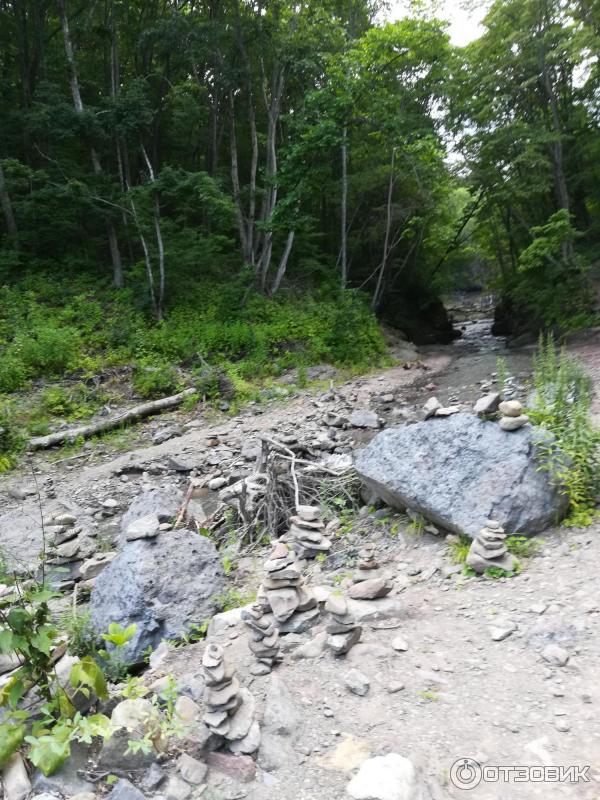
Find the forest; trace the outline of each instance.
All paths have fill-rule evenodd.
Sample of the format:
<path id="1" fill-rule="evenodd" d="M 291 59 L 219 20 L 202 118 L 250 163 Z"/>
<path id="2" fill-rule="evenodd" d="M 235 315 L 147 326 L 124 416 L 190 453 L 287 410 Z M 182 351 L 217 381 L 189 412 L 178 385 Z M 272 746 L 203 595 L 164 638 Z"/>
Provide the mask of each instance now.
<path id="1" fill-rule="evenodd" d="M 498 332 L 571 331 L 595 321 L 595 269 L 600 238 L 600 0 L 495 0 L 488 9 L 481 36 L 464 48 L 452 45 L 443 12 L 421 4 L 393 23 L 384 2 L 365 0 L 0 0 L 0 407 L 0 454 L 16 447 L 14 419 L 32 435 L 47 432 L 50 417 L 91 415 L 105 399 L 93 377 L 124 374 L 139 397 L 162 396 L 183 387 L 190 375 L 206 396 L 251 398 L 256 380 L 274 378 L 290 368 L 325 362 L 360 370 L 386 360 L 382 320 L 418 343 L 449 341 L 454 332 L 440 299 L 451 290 L 481 286 L 495 293 Z M 70 389 L 46 386 L 26 414 L 23 393 L 68 375 Z"/>

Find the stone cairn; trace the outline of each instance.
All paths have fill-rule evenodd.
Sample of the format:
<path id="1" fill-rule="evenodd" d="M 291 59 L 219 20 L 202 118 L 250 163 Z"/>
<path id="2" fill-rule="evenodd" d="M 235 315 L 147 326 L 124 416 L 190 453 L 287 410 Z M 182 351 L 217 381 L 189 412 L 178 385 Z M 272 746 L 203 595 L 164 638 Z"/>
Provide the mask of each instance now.
<path id="1" fill-rule="evenodd" d="M 362 630 L 349 610 L 347 599 L 340 595 L 330 594 L 325 603 L 325 610 L 331 614 L 331 620 L 327 626 L 327 646 L 335 655 L 342 655 L 348 652 L 360 639 Z"/>
<path id="2" fill-rule="evenodd" d="M 380 598 L 385 596 L 391 592 L 393 585 L 386 577 L 382 571 L 376 557 L 375 546 L 371 543 L 365 543 L 359 551 L 357 569 L 354 573 L 352 579 L 354 585 L 348 591 L 349 596 L 354 599 L 369 600 Z"/>
<path id="3" fill-rule="evenodd" d="M 277 541 L 264 566 L 265 574 L 257 596 L 257 602 L 272 612 L 275 623 L 280 633 L 300 633 L 311 627 L 318 617 L 317 599 L 311 589 L 305 586 L 302 571 L 304 564 L 296 559 L 295 554 L 285 542 Z"/>
<path id="4" fill-rule="evenodd" d="M 508 572 L 512 572 L 516 565 L 516 560 L 509 552 L 505 544 L 506 534 L 498 522 L 494 520 L 487 520 L 485 526 L 472 543 L 465 563 L 480 575 L 490 568 L 499 568 Z"/>
<path id="5" fill-rule="evenodd" d="M 202 719 L 212 733 L 229 741 L 229 749 L 237 753 L 252 753 L 258 748 L 260 741 L 260 734 L 258 723 L 255 719 L 255 700 L 247 688 L 241 688 L 232 666 L 225 660 L 222 648 L 216 644 L 208 644 L 204 652 L 202 662 L 205 685 L 204 698 L 207 709 Z"/>
<path id="6" fill-rule="evenodd" d="M 247 610 L 243 610 L 241 614 L 242 619 L 251 632 L 251 638 L 248 646 L 258 661 L 259 673 L 267 674 L 275 664 L 282 660 L 279 642 L 279 632 L 271 617 L 265 615 L 266 608 L 261 603 L 255 603 Z"/>
<path id="7" fill-rule="evenodd" d="M 320 512 L 319 506 L 299 505 L 297 509 L 297 514 L 289 518 L 290 527 L 288 532 L 282 535 L 279 540 L 292 545 L 299 559 L 314 559 L 321 553 L 328 553 L 332 546 L 331 541 L 324 535 L 325 523 L 319 518 Z"/>
<path id="8" fill-rule="evenodd" d="M 354 583 L 380 576 L 379 564 L 376 557 L 376 549 L 374 544 L 370 543 L 366 543 L 361 548 L 358 553 L 357 571 L 354 574 L 353 579 Z"/>
<path id="9" fill-rule="evenodd" d="M 501 415 L 500 424 L 501 429 L 508 432 L 517 430 L 524 426 L 529 420 L 527 416 L 523 413 L 523 408 L 521 403 L 515 400 L 508 400 L 499 404 L 499 410 Z"/>

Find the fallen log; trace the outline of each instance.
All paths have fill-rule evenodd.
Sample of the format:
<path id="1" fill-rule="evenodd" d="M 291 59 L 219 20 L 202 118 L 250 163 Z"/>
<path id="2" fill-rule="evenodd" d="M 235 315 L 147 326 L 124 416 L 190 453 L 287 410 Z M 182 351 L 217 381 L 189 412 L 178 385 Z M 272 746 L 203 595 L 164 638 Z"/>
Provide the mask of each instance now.
<path id="1" fill-rule="evenodd" d="M 177 394 L 142 404 L 125 411 L 90 424 L 55 432 L 47 435 L 31 438 L 28 445 L 30 450 L 46 449 L 58 445 L 73 441 L 81 437 L 85 439 L 100 433 L 117 428 L 127 423 L 169 410 L 181 404 L 185 398 L 197 393 L 197 389 L 189 388 Z"/>

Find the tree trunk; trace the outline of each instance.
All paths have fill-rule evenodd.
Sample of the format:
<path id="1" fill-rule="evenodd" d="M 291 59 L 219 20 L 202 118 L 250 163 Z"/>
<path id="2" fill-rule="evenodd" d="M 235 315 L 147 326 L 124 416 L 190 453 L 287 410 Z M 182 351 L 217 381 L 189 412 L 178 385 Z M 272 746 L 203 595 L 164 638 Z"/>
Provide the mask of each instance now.
<path id="1" fill-rule="evenodd" d="M 372 309 L 377 310 L 381 302 L 384 285 L 384 280 L 387 269 L 387 265 L 389 253 L 389 244 L 391 229 L 391 215 L 394 181 L 395 147 L 392 150 L 386 209 L 386 223 L 382 261 L 379 272 L 376 286 L 372 301 Z"/>
<path id="2" fill-rule="evenodd" d="M 125 424 L 178 406 L 188 397 L 198 393 L 196 388 L 189 388 L 177 394 L 139 405 L 112 417 L 103 418 L 97 422 L 75 428 L 67 429 L 43 436 L 32 438 L 29 442 L 29 450 L 35 450 L 44 449 L 72 441 L 81 437 L 85 439 L 102 432 L 118 428 Z"/>
<path id="3" fill-rule="evenodd" d="M 164 294 L 165 286 L 165 273 L 164 246 L 160 222 L 160 206 L 158 193 L 155 193 L 154 200 L 154 223 L 159 263 L 159 287 L 158 296 L 156 300 L 156 316 L 158 321 L 162 321 L 163 315 Z M 151 162 L 143 145 L 141 148 L 148 170 L 151 183 L 155 184 L 155 174 Z"/>
<path id="4" fill-rule="evenodd" d="M 279 289 L 287 268 L 287 265 L 292 248 L 295 235 L 295 231 L 293 230 L 288 233 L 286 244 L 269 294 L 271 297 L 275 295 Z"/>
<path id="5" fill-rule="evenodd" d="M 2 208 L 6 230 L 9 235 L 16 235 L 18 231 L 9 194 L 6 185 L 4 174 L 1 161 L 0 164 L 0 204 Z"/>
<path id="6" fill-rule="evenodd" d="M 345 289 L 347 285 L 348 275 L 347 252 L 347 204 L 348 188 L 347 165 L 347 125 L 344 125 L 342 133 L 342 144 L 341 149 L 342 171 L 341 200 L 341 288 Z"/>
<path id="7" fill-rule="evenodd" d="M 58 0 L 66 56 L 70 69 L 69 83 L 76 113 L 82 114 L 84 110 L 79 84 L 77 69 L 69 25 L 67 7 L 67 0 Z M 116 287 L 120 288 L 124 285 L 122 263 L 116 231 L 113 222 L 107 219 L 106 227 L 113 270 L 113 280 Z M 102 169 L 98 155 L 92 146 L 90 152 L 94 172 L 98 175 L 102 173 Z"/>

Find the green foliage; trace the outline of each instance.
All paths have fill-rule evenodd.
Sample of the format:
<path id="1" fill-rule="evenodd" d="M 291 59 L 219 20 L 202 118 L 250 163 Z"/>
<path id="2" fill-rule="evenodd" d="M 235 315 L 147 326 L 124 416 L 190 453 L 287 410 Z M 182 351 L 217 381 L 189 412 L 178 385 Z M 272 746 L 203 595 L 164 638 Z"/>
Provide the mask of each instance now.
<path id="1" fill-rule="evenodd" d="M 112 647 L 98 650 L 98 654 L 102 660 L 103 669 L 107 679 L 112 682 L 116 683 L 126 678 L 130 665 L 124 655 L 124 649 L 129 641 L 134 637 L 137 628 L 134 623 L 124 628 L 119 623 L 109 623 L 108 632 L 100 636 L 108 644 L 112 645 Z"/>
<path id="2" fill-rule="evenodd" d="M 457 564 L 465 564 L 472 542 L 470 538 L 464 535 L 460 535 L 456 540 L 451 541 L 448 545 L 452 560 Z"/>
<path id="3" fill-rule="evenodd" d="M 583 258 L 571 252 L 577 233 L 573 227 L 568 212 L 561 210 L 551 216 L 546 224 L 531 228 L 533 242 L 521 252 L 518 263 L 518 271 L 510 293 L 517 306 L 532 314 L 546 327 L 556 325 L 563 330 L 574 329 L 591 323 L 592 293 L 587 277 L 590 267 Z M 569 247 L 570 255 L 565 255 L 565 247 Z"/>
<path id="4" fill-rule="evenodd" d="M 556 446 L 542 447 L 542 464 L 569 499 L 570 514 L 566 523 L 591 524 L 600 493 L 600 432 L 593 427 L 590 414 L 591 400 L 591 381 L 578 363 L 563 350 L 558 354 L 553 337 L 540 338 L 534 364 L 535 403 L 528 413 L 533 423 L 552 432 L 556 439 Z"/>
<path id="5" fill-rule="evenodd" d="M 6 471 L 12 467 L 16 461 L 16 457 L 25 449 L 25 437 L 16 422 L 13 407 L 7 404 L 0 404 L 0 474 Z"/>
<path id="6" fill-rule="evenodd" d="M 227 611 L 247 605 L 255 600 L 255 594 L 249 591 L 243 591 L 236 587 L 230 587 L 222 594 L 215 597 L 216 601 L 223 612 Z"/>
<path id="7" fill-rule="evenodd" d="M 151 366 L 147 363 L 141 363 L 137 365 L 133 375 L 133 386 L 136 392 L 143 398 L 151 398 L 167 396 L 176 392 L 181 388 L 180 380 L 176 370 L 172 364 L 164 363 L 156 363 Z"/>
<path id="8" fill-rule="evenodd" d="M 517 534 L 506 537 L 505 543 L 510 553 L 521 558 L 530 558 L 538 552 L 542 544 L 541 540 Z"/>
<path id="9" fill-rule="evenodd" d="M 67 637 L 69 654 L 81 657 L 97 654 L 97 637 L 95 632 L 91 623 L 91 616 L 89 612 L 79 612 L 74 604 L 72 609 L 64 614 L 61 620 L 61 627 Z"/>

